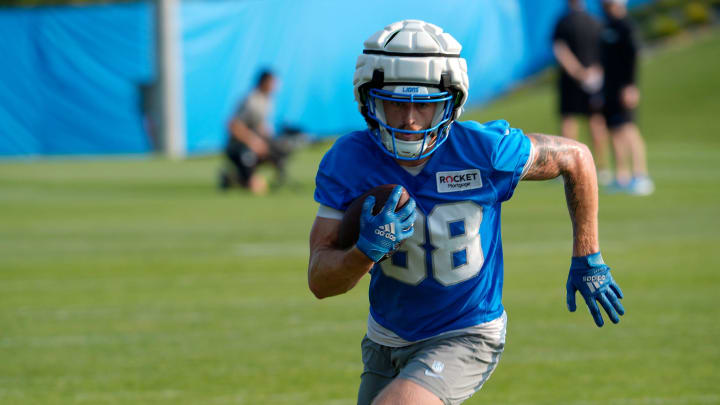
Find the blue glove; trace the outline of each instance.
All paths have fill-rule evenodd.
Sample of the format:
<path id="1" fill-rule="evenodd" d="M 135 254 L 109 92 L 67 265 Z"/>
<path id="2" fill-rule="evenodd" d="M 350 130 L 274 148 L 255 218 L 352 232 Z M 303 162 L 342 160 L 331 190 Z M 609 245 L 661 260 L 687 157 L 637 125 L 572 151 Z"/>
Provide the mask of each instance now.
<path id="1" fill-rule="evenodd" d="M 416 218 L 415 208 L 416 204 L 414 199 L 410 198 L 406 205 L 399 211 L 395 212 L 396 207 L 402 193 L 402 187 L 397 185 L 388 198 L 383 208 L 377 215 L 373 216 L 372 212 L 375 202 L 375 196 L 367 196 L 363 204 L 360 225 L 359 237 L 356 244 L 357 248 L 375 262 L 379 261 L 398 247 L 401 242 L 413 234 L 413 224 Z"/>
<path id="2" fill-rule="evenodd" d="M 566 286 L 567 292 L 567 305 L 570 312 L 576 311 L 575 294 L 579 289 L 598 327 L 602 327 L 604 323 L 597 302 L 601 304 L 613 323 L 619 323 L 619 315 L 623 315 L 625 311 L 619 300 L 623 298 L 622 292 L 611 276 L 610 269 L 603 261 L 601 254 L 598 252 L 590 255 L 579 257 L 573 257 Z"/>

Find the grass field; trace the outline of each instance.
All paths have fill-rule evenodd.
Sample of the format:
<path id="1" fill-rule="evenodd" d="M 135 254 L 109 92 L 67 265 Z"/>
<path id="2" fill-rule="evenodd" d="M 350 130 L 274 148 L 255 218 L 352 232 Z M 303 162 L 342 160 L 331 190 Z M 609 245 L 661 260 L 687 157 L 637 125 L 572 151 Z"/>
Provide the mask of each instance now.
<path id="1" fill-rule="evenodd" d="M 367 313 L 367 279 L 347 295 L 318 302 L 306 288 L 307 238 L 317 205 L 312 201 L 314 171 L 327 143 L 302 151 L 292 163 L 292 185 L 259 199 L 240 192 L 221 195 L 213 188 L 218 159 L 206 158 L 176 162 L 153 158 L 97 160 L 53 160 L 0 163 L 0 404 L 354 404 L 361 366 L 359 348 Z M 650 168 L 659 190 L 649 198 L 601 195 L 600 232 L 603 254 L 624 291 L 627 313 L 619 324 L 596 328 L 583 305 L 574 315 L 566 311 L 564 287 L 571 250 L 571 233 L 560 182 L 523 183 L 503 210 L 506 260 L 505 303 L 510 319 L 506 352 L 494 376 L 468 404 L 523 404 L 627 405 L 720 404 L 720 258 L 714 251 L 720 243 L 720 32 L 715 32 L 653 52 L 643 63 L 641 126 L 648 142 Z M 552 87 L 532 84 L 488 107 L 464 117 L 482 120 L 502 117 L 526 131 L 557 132 Z"/>

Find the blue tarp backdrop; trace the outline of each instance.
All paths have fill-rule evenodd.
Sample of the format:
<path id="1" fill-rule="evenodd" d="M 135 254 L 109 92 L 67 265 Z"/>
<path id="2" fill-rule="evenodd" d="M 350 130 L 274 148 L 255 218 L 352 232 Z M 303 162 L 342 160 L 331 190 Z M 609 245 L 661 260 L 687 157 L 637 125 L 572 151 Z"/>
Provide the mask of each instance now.
<path id="1" fill-rule="evenodd" d="M 426 20 L 446 29 L 463 45 L 463 55 L 468 61 L 470 81 L 469 105 L 479 105 L 552 62 L 550 38 L 556 20 L 566 11 L 566 0 L 465 0 L 427 1 L 411 0 L 348 2 L 331 0 L 201 1 L 188 0 L 181 3 L 180 22 L 188 154 L 216 152 L 225 145 L 227 120 L 239 101 L 252 86 L 259 68 L 272 68 L 281 79 L 277 95 L 275 123 L 294 125 L 319 136 L 338 134 L 365 126 L 353 100 L 352 81 L 355 61 L 364 40 L 387 23 L 409 18 Z M 0 156 L 84 154 L 143 153 L 153 150 L 142 113 L 142 87 L 155 81 L 154 8 L 149 1 L 98 6 L 0 10 Z M 599 0 L 588 1 L 590 10 L 599 14 Z"/>
<path id="2" fill-rule="evenodd" d="M 147 4 L 136 4 L 75 8 L 16 9 L 0 11 L 0 130 L 0 155 L 31 155 L 121 153 L 147 152 L 150 148 L 150 143 L 143 129 L 139 106 L 138 84 L 151 81 L 154 74 L 151 49 L 151 16 Z"/>

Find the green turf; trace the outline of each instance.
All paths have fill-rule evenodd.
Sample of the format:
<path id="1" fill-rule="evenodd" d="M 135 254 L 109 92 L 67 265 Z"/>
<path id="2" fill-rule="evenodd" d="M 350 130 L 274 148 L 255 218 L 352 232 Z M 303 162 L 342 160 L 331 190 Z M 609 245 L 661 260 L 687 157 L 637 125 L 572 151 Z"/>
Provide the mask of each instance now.
<path id="1" fill-rule="evenodd" d="M 177 162 L 154 158 L 99 160 L 61 160 L 0 163 L 0 404 L 353 404 L 361 369 L 359 349 L 367 312 L 367 279 L 347 295 L 318 302 L 306 288 L 307 236 L 317 207 L 312 200 L 314 170 L 327 145 L 321 144 L 301 152 L 292 163 L 292 184 L 260 199 L 240 192 L 221 194 L 213 188 L 218 159 L 206 158 Z M 570 227 L 560 182 L 523 183 L 503 210 L 506 263 L 505 302 L 510 320 L 506 352 L 494 376 L 469 404 L 561 404 L 596 405 L 720 404 L 720 259 L 713 252 L 720 243 L 720 119 L 720 35 L 717 31 L 693 41 L 654 51 L 643 63 L 641 127 L 648 141 L 650 166 L 659 190 L 649 198 L 601 195 L 600 232 L 604 256 L 626 294 L 624 302 L 628 312 L 620 324 L 597 329 L 583 307 L 571 315 L 564 308 L 564 287 L 571 250 Z M 528 86 L 489 107 L 466 116 L 481 120 L 502 117 L 529 131 L 557 132 L 552 87 L 545 84 Z"/>

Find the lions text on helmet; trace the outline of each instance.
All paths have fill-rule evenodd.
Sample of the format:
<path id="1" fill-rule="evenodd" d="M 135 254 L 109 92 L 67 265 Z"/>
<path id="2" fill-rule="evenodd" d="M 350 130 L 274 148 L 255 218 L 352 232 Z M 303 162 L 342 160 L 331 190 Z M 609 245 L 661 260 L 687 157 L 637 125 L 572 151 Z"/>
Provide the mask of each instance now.
<path id="1" fill-rule="evenodd" d="M 355 97 L 361 112 L 366 119 L 373 139 L 384 151 L 396 159 L 406 161 L 426 158 L 447 139 L 452 122 L 460 116 L 468 95 L 468 81 L 466 60 L 460 57 L 461 45 L 449 34 L 436 25 L 416 20 L 404 20 L 387 26 L 365 41 L 363 54 L 358 57 L 353 81 Z"/>

